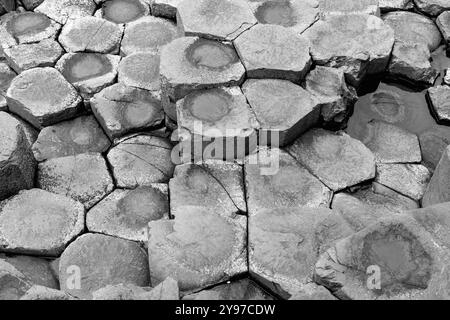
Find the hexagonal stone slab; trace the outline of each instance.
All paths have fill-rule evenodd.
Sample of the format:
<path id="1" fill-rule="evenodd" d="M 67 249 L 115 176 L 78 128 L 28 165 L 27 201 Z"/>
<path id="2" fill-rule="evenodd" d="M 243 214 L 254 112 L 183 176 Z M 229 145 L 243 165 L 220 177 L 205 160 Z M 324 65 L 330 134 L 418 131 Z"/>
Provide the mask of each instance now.
<path id="1" fill-rule="evenodd" d="M 292 142 L 303 133 L 319 122 L 320 108 L 317 102 L 309 92 L 287 80 L 253 80 L 249 79 L 243 84 L 242 89 L 260 125 L 259 136 L 271 136 L 270 143 L 273 147 L 285 146 Z M 278 141 L 273 141 L 275 136 Z M 260 145 L 263 144 L 260 140 Z"/>
<path id="2" fill-rule="evenodd" d="M 182 36 L 183 35 L 173 22 L 160 18 L 149 16 L 147 16 L 132 22 L 126 25 L 124 35 L 121 44 L 121 51 L 122 55 L 127 55 L 139 52 L 148 52 L 159 53 L 162 47 L 173 40 Z"/>
<path id="3" fill-rule="evenodd" d="M 148 222 L 169 218 L 169 206 L 167 185 L 163 184 L 155 184 L 148 187 L 139 187 L 133 190 L 116 190 L 100 202 L 87 213 L 86 220 L 86 224 L 89 231 L 118 237 L 133 241 L 148 242 Z"/>
<path id="4" fill-rule="evenodd" d="M 306 285 L 312 281 L 312 269 L 320 253 L 324 252 L 334 241 L 349 235 L 353 232 L 345 221 L 337 212 L 323 208 L 282 208 L 276 209 L 261 210 L 249 214 L 249 265 L 251 274 L 283 298 L 287 298 L 299 291 Z"/>
<path id="5" fill-rule="evenodd" d="M 176 19 L 177 9 L 178 5 L 184 0 L 150 0 L 150 4 L 152 15 L 164 17 L 172 19 Z"/>
<path id="6" fill-rule="evenodd" d="M 142 17 L 150 14 L 150 9 L 147 3 L 149 1 L 133 0 L 94 0 L 98 3 L 101 3 L 101 8 L 98 13 L 100 17 L 112 22 L 119 24 L 124 24 L 129 23 L 138 19 Z"/>
<path id="7" fill-rule="evenodd" d="M 448 43 L 446 44 L 450 43 L 450 8 L 449 11 L 446 11 L 439 15 L 439 16 L 436 20 L 436 24 L 441 32 L 445 41 Z"/>
<path id="8" fill-rule="evenodd" d="M 250 8 L 245 0 L 185 0 L 178 4 L 177 9 L 177 23 L 181 30 L 188 36 L 199 36 L 213 39 L 230 41 L 235 39 L 240 34 L 254 25 L 257 21 Z"/>
<path id="9" fill-rule="evenodd" d="M 413 0 L 418 9 L 423 12 L 429 15 L 433 16 L 437 16 L 441 13 L 446 10 L 450 10 L 450 4 L 445 0 Z"/>
<path id="10" fill-rule="evenodd" d="M 169 276 L 177 280 L 181 291 L 188 291 L 203 288 L 227 280 L 232 277 L 247 271 L 246 226 L 247 221 L 246 217 L 239 215 L 222 215 L 208 208 L 190 206 L 186 206 L 184 210 L 180 210 L 174 220 L 166 221 L 154 221 L 149 223 L 149 237 L 148 247 L 151 281 L 154 286 Z"/>
<path id="11" fill-rule="evenodd" d="M 54 256 L 58 255 L 63 251 L 65 246 L 84 230 L 84 209 L 82 204 L 66 197 L 38 189 L 31 189 L 33 190 L 22 191 L 17 195 L 1 203 L 0 220 L 0 245 L 1 251 L 5 252 L 20 253 L 33 255 Z"/>
<path id="12" fill-rule="evenodd" d="M 0 62 L 0 111 L 6 111 L 7 109 L 7 104 L 5 96 L 8 89 L 12 80 L 16 77 L 16 73 L 8 66 L 8 64 Z"/>
<path id="13" fill-rule="evenodd" d="M 101 53 L 118 53 L 123 33 L 123 27 L 116 24 L 100 18 L 87 16 L 76 19 L 69 20 L 63 28 L 59 36 L 58 40 L 67 52 L 81 52 L 83 51 Z"/>
<path id="14" fill-rule="evenodd" d="M 93 116 L 84 116 L 68 121 L 44 128 L 39 134 L 38 138 L 33 146 L 33 150 L 34 156 L 37 161 L 42 161 L 50 159 L 91 152 L 96 152 L 101 153 L 107 150 L 111 143 L 105 135 Z"/>
<path id="15" fill-rule="evenodd" d="M 304 77 L 309 70 L 311 63 L 311 58 L 309 54 L 310 49 L 310 45 L 308 40 L 295 32 L 278 25 L 258 25 L 245 32 L 237 38 L 234 42 L 235 47 L 246 69 L 248 78 L 275 78 L 284 79 L 299 83 Z"/>
<path id="16" fill-rule="evenodd" d="M 68 196 L 84 204 L 87 209 L 89 209 L 112 191 L 114 187 L 113 181 L 108 171 L 105 160 L 101 154 L 93 153 L 87 153 L 78 155 L 51 159 L 39 164 L 37 182 L 40 188 L 52 192 Z"/>
<path id="17" fill-rule="evenodd" d="M 344 133 L 335 133 L 321 129 L 312 129 L 297 140 L 293 145 L 288 148 L 288 151 L 308 169 L 331 189 L 335 191 L 341 190 L 346 188 L 374 178 L 375 174 L 375 158 L 371 151 L 359 141 L 352 138 Z"/>
<path id="18" fill-rule="evenodd" d="M 447 146 L 436 168 L 428 186 L 424 196 L 422 202 L 423 207 L 427 207 L 433 205 L 450 201 L 450 186 L 449 182 L 447 178 L 449 173 L 450 167 L 450 147 Z"/>
<path id="19" fill-rule="evenodd" d="M 60 44 L 52 39 L 45 39 L 40 42 L 31 44 L 23 44 L 3 49 L 4 54 L 10 66 L 18 73 L 20 73 L 26 70 L 37 67 L 53 67 L 61 56 L 65 53 Z"/>
<path id="20" fill-rule="evenodd" d="M 158 126 L 164 121 L 164 114 L 160 100 L 157 94 L 149 91 L 127 86 L 123 84 L 119 83 L 106 88 L 92 98 L 90 102 L 91 108 L 95 116 L 108 136 L 112 139 L 118 138 L 128 133 L 148 130 Z"/>
<path id="21" fill-rule="evenodd" d="M 359 13 L 376 15 L 379 16 L 379 0 L 319 0 L 319 6 L 322 16 L 333 15 L 343 15 Z"/>
<path id="22" fill-rule="evenodd" d="M 117 70 L 121 57 L 114 55 L 90 53 L 67 53 L 57 63 L 56 67 L 61 73 L 74 87 L 78 89 L 82 97 L 89 100 L 94 94 L 100 91 L 114 82 L 117 76 Z"/>
<path id="23" fill-rule="evenodd" d="M 44 2 L 38 6 L 35 10 L 35 12 L 43 13 L 53 20 L 61 24 L 65 24 L 67 20 L 85 16 L 89 16 L 93 14 L 95 10 L 96 6 L 95 2 L 92 0 L 44 0 Z"/>
<path id="24" fill-rule="evenodd" d="M 177 114 L 179 133 L 179 139 L 182 143 L 182 149 L 183 155 L 192 153 L 194 159 L 217 159 L 226 160 L 241 159 L 255 148 L 256 130 L 260 127 L 257 120 L 240 88 L 236 87 L 227 88 L 224 87 L 220 88 L 197 91 L 190 94 L 177 102 Z M 198 154 L 197 145 L 202 147 L 202 154 Z"/>
<path id="25" fill-rule="evenodd" d="M 12 265 L 0 259 L 0 281 L 2 285 L 0 288 L 0 300 L 17 300 L 21 298 L 32 285 L 26 278 L 23 274 Z"/>
<path id="26" fill-rule="evenodd" d="M 109 151 L 107 157 L 112 169 L 118 187 L 125 188 L 134 188 L 138 186 L 147 186 L 153 183 L 167 183 L 173 174 L 174 166 L 171 160 L 171 154 L 172 146 L 168 140 L 159 137 L 146 135 L 139 135 L 124 140 Z"/>
<path id="27" fill-rule="evenodd" d="M 62 290 L 76 297 L 88 299 L 92 298 L 92 292 L 105 286 L 126 283 L 144 287 L 149 285 L 149 272 L 147 256 L 145 252 L 137 243 L 130 241 L 104 235 L 87 233 L 83 235 L 70 244 L 63 253 L 61 257 L 59 269 L 59 277 Z M 81 285 L 78 289 L 74 285 L 71 277 L 75 274 L 81 275 Z"/>
<path id="28" fill-rule="evenodd" d="M 428 90 L 428 97 L 432 112 L 434 116 L 438 122 L 446 124 L 450 123 L 450 86 L 442 85 L 444 86 L 433 87 Z"/>
<path id="29" fill-rule="evenodd" d="M 394 42 L 394 31 L 378 17 L 371 15 L 332 15 L 323 21 L 319 21 L 303 33 L 311 42 L 311 55 L 315 63 L 323 66 L 342 67 L 346 75 L 347 81 L 352 85 L 358 85 L 365 76 L 380 73 L 384 71 L 388 63 Z M 350 44 L 347 39 L 352 39 Z"/>
<path id="30" fill-rule="evenodd" d="M 274 209 L 282 207 L 290 207 L 294 208 L 303 207 L 329 207 L 332 196 L 332 192 L 325 185 L 312 175 L 299 163 L 294 158 L 284 151 L 275 149 L 270 149 L 264 150 L 260 149 L 258 153 L 249 156 L 246 160 L 244 169 L 248 211 L 252 214 L 257 212 L 261 209 Z M 268 162 L 273 161 L 276 168 L 272 174 L 264 174 L 262 168 L 266 165 L 264 159 Z"/>
<path id="31" fill-rule="evenodd" d="M 75 89 L 56 69 L 50 68 L 35 68 L 23 72 L 12 81 L 7 93 L 7 102 L 10 111 L 17 114 L 37 128 L 41 128 L 65 120 L 72 118 L 82 110 L 81 98 Z"/>
<path id="32" fill-rule="evenodd" d="M 34 285 L 19 299 L 22 300 L 37 300 L 42 301 L 49 300 L 47 301 L 64 300 L 74 300 L 74 298 L 70 295 L 62 291 L 49 288 L 44 286 Z"/>
<path id="33" fill-rule="evenodd" d="M 155 92 L 155 95 L 160 95 L 160 90 L 161 88 L 159 71 L 160 59 L 159 55 L 154 53 L 140 52 L 128 56 L 121 60 L 118 69 L 118 79 L 119 83 L 122 83 L 127 86 L 143 89 Z"/>

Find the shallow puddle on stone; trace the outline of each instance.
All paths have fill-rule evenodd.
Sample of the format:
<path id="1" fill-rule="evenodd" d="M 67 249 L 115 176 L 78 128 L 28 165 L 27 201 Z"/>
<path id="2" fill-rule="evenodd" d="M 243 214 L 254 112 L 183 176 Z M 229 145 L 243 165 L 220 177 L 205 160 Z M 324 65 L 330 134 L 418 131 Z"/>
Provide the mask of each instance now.
<path id="1" fill-rule="evenodd" d="M 20 36 L 20 35 L 37 33 L 42 31 L 49 27 L 51 22 L 49 18 L 43 14 L 30 12 L 25 12 L 27 13 L 22 13 L 17 15 L 10 20 L 7 24 L 7 29 L 15 36 Z"/>
<path id="2" fill-rule="evenodd" d="M 214 122 L 219 120 L 223 118 L 229 111 L 230 97 L 220 90 L 211 90 L 205 91 L 193 95 L 188 103 L 189 109 L 192 115 L 196 118 L 203 121 Z"/>
<path id="3" fill-rule="evenodd" d="M 105 19 L 117 23 L 127 23 L 135 20 L 145 15 L 145 9 L 139 1 L 135 0 L 111 0 L 105 2 L 103 6 L 103 14 Z"/>
<path id="4" fill-rule="evenodd" d="M 286 27 L 294 26 L 296 22 L 293 14 L 293 10 L 288 1 L 281 2 L 269 1 L 262 4 L 256 11 L 255 16 L 259 23 L 266 24 L 271 24 L 280 25 Z"/>
<path id="5" fill-rule="evenodd" d="M 69 82 L 73 83 L 89 79 L 100 76 L 106 74 L 112 70 L 112 66 L 110 62 L 106 57 L 99 54 L 80 53 L 73 56 L 67 61 L 64 67 L 63 74 Z"/>
<path id="6" fill-rule="evenodd" d="M 152 101 L 139 101 L 132 104 L 127 105 L 127 107 L 123 109 L 122 115 L 125 121 L 129 124 L 133 126 L 142 126 L 146 124 L 154 115 L 150 110 L 149 105 L 156 103 Z"/>
<path id="7" fill-rule="evenodd" d="M 199 39 L 188 48 L 186 53 L 188 61 L 196 66 L 200 66 L 207 67 L 213 69 L 221 69 L 226 67 L 238 61 L 237 53 L 235 51 L 231 46 L 223 44 L 219 42 L 209 40 Z"/>

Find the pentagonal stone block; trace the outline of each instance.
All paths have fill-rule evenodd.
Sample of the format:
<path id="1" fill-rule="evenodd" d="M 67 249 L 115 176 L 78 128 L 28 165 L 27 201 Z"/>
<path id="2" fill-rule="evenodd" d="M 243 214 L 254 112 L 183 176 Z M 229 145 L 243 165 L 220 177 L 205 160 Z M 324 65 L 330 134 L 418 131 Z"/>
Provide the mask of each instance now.
<path id="1" fill-rule="evenodd" d="M 426 207 L 437 204 L 450 201 L 450 185 L 447 178 L 449 173 L 450 165 L 450 147 L 446 147 L 444 152 L 439 163 L 436 168 L 428 186 L 424 196 L 422 202 L 423 207 Z"/>
<path id="2" fill-rule="evenodd" d="M 119 83 L 106 88 L 94 96 L 90 102 L 93 113 L 101 125 L 108 136 L 112 139 L 118 138 L 128 133 L 136 131 L 148 130 L 158 126 L 164 121 L 164 113 L 162 108 L 161 101 L 156 93 L 132 87 L 129 87 Z"/>
<path id="3" fill-rule="evenodd" d="M 5 252 L 20 253 L 33 255 L 56 256 L 62 252 L 67 244 L 83 231 L 84 227 L 84 209 L 82 204 L 64 196 L 55 194 L 39 189 L 31 189 L 33 190 L 22 191 L 17 195 L 1 203 L 0 220 L 0 245 L 1 251 Z"/>
<path id="4" fill-rule="evenodd" d="M 342 67 L 346 75 L 347 81 L 354 86 L 358 85 L 365 76 L 383 72 L 388 64 L 394 42 L 394 31 L 378 17 L 371 15 L 361 15 L 333 15 L 322 21 L 319 21 L 303 33 L 311 42 L 311 54 L 315 63 L 319 65 L 337 67 Z M 352 39 L 350 44 L 347 39 Z"/>
<path id="5" fill-rule="evenodd" d="M 125 139 L 109 151 L 107 157 L 111 166 L 118 187 L 127 188 L 135 188 L 138 186 L 148 186 L 154 183 L 167 183 L 173 174 L 174 166 L 171 160 L 171 154 L 172 146 L 168 140 L 156 136 L 141 135 Z"/>
<path id="6" fill-rule="evenodd" d="M 252 27 L 257 21 L 252 11 L 245 0 L 185 0 L 178 4 L 177 9 L 177 23 L 181 30 L 188 36 L 199 36 L 213 39 L 230 41 L 235 39 L 240 34 L 244 31 Z"/>
<path id="7" fill-rule="evenodd" d="M 34 126 L 40 128 L 51 125 L 60 121 L 72 118 L 82 110 L 81 98 L 75 89 L 56 69 L 50 68 L 35 68 L 23 72 L 12 81 L 7 93 L 7 99 L 9 110 L 26 120 Z"/>
<path id="8" fill-rule="evenodd" d="M 98 13 L 100 17 L 117 24 L 124 24 L 129 23 L 138 19 L 142 17 L 150 14 L 150 9 L 146 1 L 136 0 L 94 0 L 98 3 L 101 3 L 101 8 Z"/>
<path id="9" fill-rule="evenodd" d="M 167 18 L 174 19 L 176 18 L 177 10 L 178 5 L 184 0 L 150 0 L 150 4 L 152 15 L 157 16 L 165 17 Z"/>
<path id="10" fill-rule="evenodd" d="M 183 34 L 178 30 L 176 25 L 173 22 L 160 18 L 149 16 L 139 19 L 126 25 L 124 35 L 121 44 L 121 52 L 123 55 L 127 55 L 139 52 L 149 52 L 158 53 L 164 45 L 170 43 L 173 39 L 181 37 Z"/>
<path id="11" fill-rule="evenodd" d="M 139 53 L 132 54 L 121 60 L 118 69 L 118 79 L 119 83 L 122 83 L 127 86 L 143 89 L 154 92 L 156 96 L 160 95 L 161 84 L 160 83 L 160 76 L 159 72 L 160 58 L 158 54 L 152 53 L 141 52 Z"/>
<path id="12" fill-rule="evenodd" d="M 428 15 L 435 16 L 437 16 L 441 13 L 446 10 L 450 10 L 450 4 L 445 0 L 413 0 L 418 9 Z"/>
<path id="13" fill-rule="evenodd" d="M 248 80 L 243 84 L 242 89 L 260 125 L 259 133 L 260 137 L 267 137 L 267 142 L 276 147 L 287 145 L 292 142 L 303 133 L 318 123 L 320 114 L 320 108 L 312 95 L 301 87 L 286 80 Z M 260 145 L 265 143 L 260 141 Z"/>
<path id="14" fill-rule="evenodd" d="M 320 253 L 324 252 L 335 241 L 353 233 L 345 221 L 337 212 L 322 208 L 283 208 L 261 210 L 249 214 L 249 267 L 252 275 L 284 298 L 288 298 L 293 294 L 303 289 L 308 283 L 312 282 L 312 275 L 311 271 Z"/>
<path id="15" fill-rule="evenodd" d="M 6 111 L 7 109 L 7 103 L 6 98 L 5 96 L 8 89 L 12 80 L 16 77 L 16 74 L 6 63 L 0 62 L 0 111 Z"/>
<path id="16" fill-rule="evenodd" d="M 450 123 L 450 86 L 441 86 L 435 87 L 428 89 L 428 96 L 430 104 L 431 109 L 435 117 L 438 122 L 446 124 Z"/>
<path id="17" fill-rule="evenodd" d="M 374 178 L 375 174 L 375 158 L 371 151 L 360 142 L 344 133 L 335 133 L 321 129 L 312 129 L 297 140 L 293 145 L 288 148 L 289 152 L 326 185 L 331 189 L 335 191 L 341 190 L 346 188 Z"/>
<path id="18" fill-rule="evenodd" d="M 2 138 L 0 144 L 0 201 L 18 192 L 23 189 L 28 189 L 32 188 L 34 184 L 34 180 L 36 164 L 30 153 L 30 144 L 26 137 L 23 125 L 17 120 L 6 112 L 0 112 L 0 135 Z"/>
<path id="19" fill-rule="evenodd" d="M 100 18 L 87 16 L 71 20 L 64 26 L 59 36 L 58 40 L 67 52 L 81 52 L 83 51 L 101 53 L 118 53 L 123 33 L 123 27 Z"/>
<path id="20" fill-rule="evenodd" d="M 44 0 L 44 2 L 38 6 L 35 10 L 35 12 L 43 13 L 53 20 L 61 24 L 65 24 L 68 19 L 72 19 L 85 16 L 90 16 L 94 13 L 96 6 L 95 2 L 92 0 Z"/>
<path id="21" fill-rule="evenodd" d="M 107 150 L 111 143 L 105 135 L 93 116 L 84 116 L 68 121 L 44 128 L 39 134 L 38 138 L 33 146 L 33 150 L 34 156 L 37 161 L 42 161 L 50 159 L 91 152 L 96 152 L 101 153 Z"/>
<path id="22" fill-rule="evenodd" d="M 37 300 L 42 301 L 49 300 L 47 301 L 64 300 L 75 300 L 75 298 L 68 294 L 62 291 L 53 289 L 44 286 L 34 285 L 19 299 L 22 300 Z"/>
<path id="23" fill-rule="evenodd" d="M 322 16 L 333 15 L 343 15 L 359 13 L 375 15 L 380 16 L 379 5 L 379 0 L 319 0 L 319 6 Z"/>
<path id="24" fill-rule="evenodd" d="M 310 49 L 310 45 L 307 39 L 293 31 L 277 25 L 258 25 L 245 32 L 237 38 L 234 42 L 237 51 L 246 69 L 248 78 L 276 78 L 289 80 L 297 83 L 301 81 L 309 70 L 311 64 Z"/>
<path id="25" fill-rule="evenodd" d="M 290 155 L 284 151 L 271 148 L 266 150 L 260 149 L 258 153 L 249 156 L 245 162 L 245 185 L 248 210 L 252 214 L 262 209 L 274 209 L 282 207 L 290 207 L 294 208 L 303 207 L 329 207 L 332 196 L 332 192 L 326 186 L 310 173 Z M 273 169 L 270 175 L 261 170 L 272 161 Z M 267 164 L 263 160 L 267 160 Z"/>
<path id="26" fill-rule="evenodd" d="M 256 147 L 256 131 L 259 125 L 244 95 L 239 87 L 235 87 L 227 88 L 223 87 L 214 89 L 197 91 L 190 94 L 183 99 L 177 102 L 177 114 L 179 133 L 179 139 L 181 142 L 183 157 L 192 154 L 194 158 L 230 160 L 237 159 L 241 159 Z M 198 148 L 201 148 L 203 154 L 198 154 Z"/>
<path id="27" fill-rule="evenodd" d="M 115 55 L 90 53 L 67 53 L 60 59 L 56 65 L 56 67 L 61 73 L 74 87 L 78 89 L 82 97 L 89 100 L 94 94 L 100 91 L 114 82 L 117 76 L 117 69 L 121 58 Z"/>
<path id="28" fill-rule="evenodd" d="M 169 276 L 177 280 L 181 291 L 187 291 L 199 289 L 224 281 L 247 271 L 246 226 L 247 218 L 241 215 L 223 215 L 208 208 L 191 206 L 187 206 L 178 212 L 174 220 L 149 222 L 149 238 L 148 247 L 151 281 L 154 286 Z"/>
<path id="29" fill-rule="evenodd" d="M 450 43 L 450 10 L 446 11 L 439 15 L 440 16 L 436 19 L 436 23 L 443 36 L 445 42 L 446 40 L 447 44 Z"/>
<path id="30" fill-rule="evenodd" d="M 148 239 L 148 222 L 169 218 L 168 187 L 164 184 L 155 184 L 148 187 L 139 187 L 133 190 L 116 190 L 104 199 L 89 211 L 86 217 L 86 224 L 89 231 L 118 237 L 134 241 L 138 241 L 146 243 Z"/>
<path id="31" fill-rule="evenodd" d="M 148 262 L 146 253 L 137 243 L 130 241 L 109 236 L 89 233 L 83 235 L 70 244 L 62 254 L 59 269 L 59 277 L 62 290 L 76 297 L 88 299 L 92 298 L 92 292 L 107 285 L 114 285 L 124 283 L 145 287 L 149 285 L 149 277 Z M 80 275 L 81 285 L 78 287 L 73 285 L 72 278 L 74 274 Z"/>
<path id="32" fill-rule="evenodd" d="M 2 285 L 0 288 L 0 300 L 17 300 L 21 298 L 32 285 L 26 278 L 23 274 L 12 265 L 0 259 L 0 281 Z"/>
<path id="33" fill-rule="evenodd" d="M 51 159 L 39 164 L 38 177 L 37 179 L 39 187 L 48 191 L 68 196 L 84 204 L 88 210 L 112 191 L 114 187 L 112 179 L 109 173 L 104 159 L 101 154 L 91 153 L 77 155 Z"/>

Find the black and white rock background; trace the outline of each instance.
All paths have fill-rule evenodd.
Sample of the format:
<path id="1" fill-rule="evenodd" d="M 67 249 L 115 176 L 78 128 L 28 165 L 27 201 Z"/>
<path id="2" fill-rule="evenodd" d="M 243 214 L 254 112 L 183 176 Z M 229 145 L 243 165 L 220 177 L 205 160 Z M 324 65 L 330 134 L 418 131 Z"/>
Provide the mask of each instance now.
<path id="1" fill-rule="evenodd" d="M 0 4 L 0 299 L 398 299 L 450 299 L 450 139 L 450 57 L 450 0 L 4 0 Z M 215 159 L 175 165 L 170 157 L 177 140 L 189 141 L 195 136 L 246 141 L 261 132 L 279 132 L 280 149 L 261 145 L 231 160 Z M 262 175 L 254 160 L 262 153 L 279 154 L 279 169 L 275 175 Z M 202 121 L 205 131 L 197 132 L 193 122 Z M 231 136 L 224 129 L 237 129 Z M 171 134 L 178 127 L 183 133 Z"/>

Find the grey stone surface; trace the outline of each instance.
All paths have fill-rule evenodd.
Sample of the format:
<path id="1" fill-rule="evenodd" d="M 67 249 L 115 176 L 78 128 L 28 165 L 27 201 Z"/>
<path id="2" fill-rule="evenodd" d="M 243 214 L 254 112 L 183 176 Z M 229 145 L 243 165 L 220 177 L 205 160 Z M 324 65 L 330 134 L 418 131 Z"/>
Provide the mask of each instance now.
<path id="1" fill-rule="evenodd" d="M 159 67 L 160 63 L 160 59 L 159 54 L 147 52 L 139 52 L 127 56 L 121 60 L 118 69 L 118 82 L 128 86 L 143 89 L 154 92 L 156 96 L 160 96 L 160 91 L 161 87 L 160 80 L 160 71 Z"/>
<path id="2" fill-rule="evenodd" d="M 12 265 L 0 259 L 0 281 L 2 285 L 0 288 L 0 300 L 19 300 L 22 295 L 26 293 L 26 292 L 32 285 L 25 277 L 25 276 Z"/>
<path id="3" fill-rule="evenodd" d="M 148 0 L 143 1 L 141 0 L 95 0 L 95 2 L 101 4 L 101 8 L 97 12 L 98 16 L 112 22 L 119 24 L 123 24 L 130 23 L 142 17 L 150 14 L 150 8 L 148 5 Z"/>
<path id="4" fill-rule="evenodd" d="M 448 145 L 443 153 L 441 158 L 431 179 L 424 196 L 422 202 L 423 207 L 428 207 L 433 205 L 450 201 L 450 186 L 449 182 L 447 178 L 449 173 L 450 167 L 450 148 Z"/>
<path id="5" fill-rule="evenodd" d="M 6 93 L 12 80 L 13 80 L 16 75 L 12 69 L 6 63 L 0 62 L 0 111 L 6 111 L 7 108 Z"/>
<path id="6" fill-rule="evenodd" d="M 379 7 L 382 13 L 383 12 L 391 11 L 404 10 L 410 10 L 414 8 L 414 5 L 413 0 L 379 0 Z"/>
<path id="7" fill-rule="evenodd" d="M 380 16 L 378 0 L 318 0 L 319 4 L 320 11 L 322 16 L 335 15 L 361 14 L 368 14 Z"/>
<path id="8" fill-rule="evenodd" d="M 433 87 L 428 90 L 428 96 L 431 109 L 437 121 L 441 123 L 448 124 L 450 121 L 450 86 L 443 85 L 441 86 Z"/>
<path id="9" fill-rule="evenodd" d="M 63 300 L 61 301 L 68 300 L 76 300 L 72 296 L 62 291 L 49 288 L 44 286 L 34 285 L 19 299 L 22 300 L 37 300 L 42 301 L 49 300 L 47 301 Z"/>
<path id="10" fill-rule="evenodd" d="M 27 10 L 31 10 L 35 9 L 38 5 L 42 3 L 45 0 L 22 0 L 22 3 Z"/>
<path id="11" fill-rule="evenodd" d="M 172 19 L 176 19 L 177 9 L 178 5 L 184 0 L 150 0 L 150 3 L 152 15 L 164 17 Z"/>
<path id="12" fill-rule="evenodd" d="M 436 20 L 436 24 L 441 32 L 444 39 L 447 43 L 447 44 L 450 43 L 450 9 L 449 7 L 449 11 L 446 11 L 441 14 L 440 14 Z"/>
<path id="13" fill-rule="evenodd" d="M 35 12 L 39 12 L 44 14 L 53 20 L 61 24 L 65 24 L 69 18 L 70 19 L 93 15 L 97 4 L 92 0 L 44 0 L 35 10 Z"/>
<path id="14" fill-rule="evenodd" d="M 450 4 L 445 0 L 413 0 L 415 4 L 418 9 L 426 14 L 433 16 L 437 16 L 441 13 L 446 10 L 450 10 Z"/>

